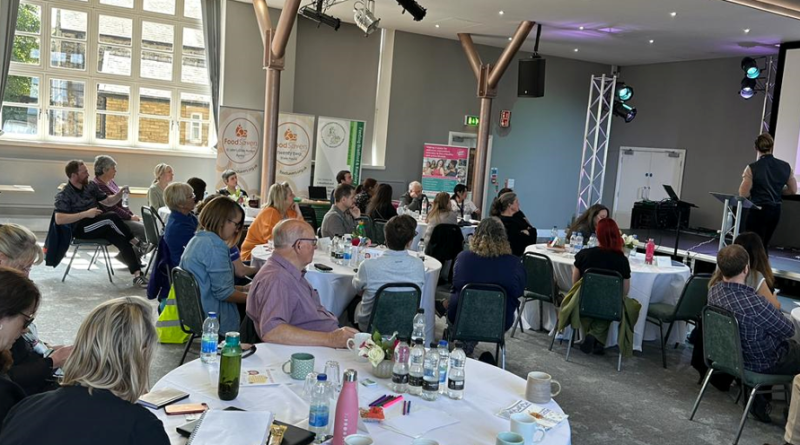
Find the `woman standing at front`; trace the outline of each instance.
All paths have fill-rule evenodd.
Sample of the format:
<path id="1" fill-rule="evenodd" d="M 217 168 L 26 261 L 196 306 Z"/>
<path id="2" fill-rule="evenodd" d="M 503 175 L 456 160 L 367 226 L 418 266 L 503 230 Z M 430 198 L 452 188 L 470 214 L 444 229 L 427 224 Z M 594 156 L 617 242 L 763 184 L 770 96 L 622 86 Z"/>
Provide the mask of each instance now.
<path id="1" fill-rule="evenodd" d="M 152 207 L 157 210 L 162 207 L 166 206 L 164 194 L 166 187 L 174 180 L 174 172 L 171 166 L 164 163 L 160 163 L 155 167 L 154 172 L 155 179 L 148 190 L 148 204 Z"/>
<path id="2" fill-rule="evenodd" d="M 270 187 L 268 199 L 265 207 L 261 210 L 248 230 L 247 235 L 241 249 L 241 256 L 244 261 L 250 261 L 252 249 L 257 245 L 265 244 L 272 239 L 272 230 L 277 223 L 285 219 L 295 219 L 302 220 L 302 216 L 298 204 L 293 201 L 295 196 L 288 183 L 276 183 Z"/>

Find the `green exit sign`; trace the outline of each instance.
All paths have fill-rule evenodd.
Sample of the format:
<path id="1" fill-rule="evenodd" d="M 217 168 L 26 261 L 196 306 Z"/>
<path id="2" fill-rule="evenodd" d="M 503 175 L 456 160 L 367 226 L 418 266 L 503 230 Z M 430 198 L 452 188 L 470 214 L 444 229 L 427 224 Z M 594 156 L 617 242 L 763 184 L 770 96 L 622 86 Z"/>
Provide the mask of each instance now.
<path id="1" fill-rule="evenodd" d="M 479 124 L 479 117 L 477 116 L 469 115 L 465 115 L 464 121 L 464 125 L 466 126 L 470 126 L 477 127 Z"/>

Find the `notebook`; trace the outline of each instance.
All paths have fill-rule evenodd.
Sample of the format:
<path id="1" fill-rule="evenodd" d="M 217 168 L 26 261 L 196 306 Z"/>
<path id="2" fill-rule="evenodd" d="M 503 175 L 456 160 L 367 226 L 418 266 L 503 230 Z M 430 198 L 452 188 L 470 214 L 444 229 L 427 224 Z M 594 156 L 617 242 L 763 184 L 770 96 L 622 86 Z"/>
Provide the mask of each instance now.
<path id="1" fill-rule="evenodd" d="M 137 403 L 153 409 L 158 409 L 175 402 L 189 397 L 188 393 L 179 390 L 168 388 L 160 390 L 152 391 L 140 397 Z"/>
<path id="2" fill-rule="evenodd" d="M 287 428 L 279 445 L 308 445 L 312 443 L 316 437 L 315 434 L 309 431 L 277 420 L 273 420 L 273 425 L 279 425 Z M 195 420 L 187 423 L 181 426 L 177 427 L 177 432 L 184 437 L 190 437 L 195 428 L 199 422 L 199 420 Z M 272 440 L 269 445 L 273 445 Z"/>
<path id="3" fill-rule="evenodd" d="M 241 445 L 261 445 L 267 442 L 273 419 L 272 413 L 265 411 L 240 411 L 210 410 L 205 412 L 199 420 L 196 427 L 187 441 L 187 445 L 216 445 L 227 443 Z"/>

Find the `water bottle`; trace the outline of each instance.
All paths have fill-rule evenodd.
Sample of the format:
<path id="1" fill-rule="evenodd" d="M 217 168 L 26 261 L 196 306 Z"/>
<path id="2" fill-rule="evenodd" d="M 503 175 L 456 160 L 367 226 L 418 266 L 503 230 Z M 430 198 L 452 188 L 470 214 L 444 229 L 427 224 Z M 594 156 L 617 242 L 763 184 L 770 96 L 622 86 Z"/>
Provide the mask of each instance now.
<path id="1" fill-rule="evenodd" d="M 410 349 L 407 337 L 399 337 L 399 342 L 396 346 L 394 352 L 394 363 L 392 373 L 392 381 L 390 384 L 390 389 L 397 393 L 404 393 L 408 390 L 409 370 L 409 361 Z"/>
<path id="2" fill-rule="evenodd" d="M 436 342 L 430 342 L 430 348 L 426 351 L 423 362 L 423 383 L 422 398 L 429 401 L 434 401 L 438 398 L 439 392 L 439 368 L 440 356 Z"/>
<path id="3" fill-rule="evenodd" d="M 584 246 L 584 239 L 582 234 L 578 233 L 576 237 L 576 244 L 575 242 L 574 251 L 576 255 L 581 250 L 582 250 Z"/>
<path id="4" fill-rule="evenodd" d="M 553 247 L 557 246 L 558 242 L 558 231 L 557 226 L 553 226 L 552 230 L 551 231 L 550 243 L 552 247 Z"/>
<path id="5" fill-rule="evenodd" d="M 402 216 L 405 212 L 405 206 L 403 205 L 399 206 L 398 205 L 397 212 L 398 216 Z"/>
<path id="6" fill-rule="evenodd" d="M 349 266 L 351 264 L 353 247 L 350 243 L 345 242 L 343 248 L 343 253 L 342 264 Z"/>
<path id="7" fill-rule="evenodd" d="M 571 253 L 576 253 L 577 235 L 574 233 L 572 233 L 569 240 L 568 252 Z"/>
<path id="8" fill-rule="evenodd" d="M 645 263 L 648 264 L 653 264 L 655 250 L 655 246 L 654 241 L 652 238 L 647 240 L 646 249 Z"/>
<path id="9" fill-rule="evenodd" d="M 425 247 L 426 247 L 424 239 L 420 239 L 420 240 L 417 247 L 417 253 L 418 257 L 422 259 L 424 262 L 425 258 Z"/>
<path id="10" fill-rule="evenodd" d="M 201 353 L 200 357 L 202 363 L 210 364 L 217 363 L 217 347 L 219 340 L 219 332 L 220 324 L 216 312 L 209 312 L 208 315 L 203 324 L 201 343 Z"/>
<path id="11" fill-rule="evenodd" d="M 309 414 L 309 430 L 316 434 L 316 442 L 321 443 L 328 432 L 330 413 L 330 401 L 329 388 L 326 374 L 319 374 L 317 377 L 317 382 L 312 389 Z"/>
<path id="12" fill-rule="evenodd" d="M 121 205 L 123 206 L 121 207 L 128 208 L 129 206 L 129 194 L 127 191 L 123 191 Z"/>
<path id="13" fill-rule="evenodd" d="M 228 401 L 235 399 L 238 395 L 240 386 L 242 351 L 240 344 L 240 334 L 237 332 L 228 332 L 226 335 L 226 341 L 222 353 L 220 364 L 218 388 L 218 395 L 221 400 Z"/>
<path id="14" fill-rule="evenodd" d="M 423 201 L 421 204 L 421 211 L 420 209 L 421 214 L 421 218 L 423 221 L 427 219 L 427 215 L 428 213 L 427 209 L 428 205 L 427 204 L 427 200 L 423 200 Z"/>
<path id="15" fill-rule="evenodd" d="M 590 248 L 597 247 L 598 243 L 597 239 L 596 234 L 592 233 L 588 242 L 588 247 Z"/>
<path id="16" fill-rule="evenodd" d="M 330 252 L 331 259 L 335 262 L 336 258 L 336 252 L 338 247 L 339 241 L 339 237 L 335 235 L 332 239 L 331 243 Z"/>
<path id="17" fill-rule="evenodd" d="M 412 343 L 418 339 L 424 342 L 425 336 L 425 317 L 423 308 L 418 308 L 415 316 L 413 320 L 413 327 L 412 331 L 411 338 Z"/>
<path id="18" fill-rule="evenodd" d="M 465 378 L 465 373 L 466 355 L 463 349 L 462 350 L 463 344 L 461 341 L 456 341 L 454 349 L 450 355 L 450 364 L 447 383 L 447 395 L 452 399 L 459 400 L 463 398 Z"/>
<path id="19" fill-rule="evenodd" d="M 441 340 L 438 345 L 437 349 L 439 354 L 439 394 L 445 394 L 446 390 L 447 382 L 447 376 L 450 352 L 449 351 L 448 342 L 445 340 Z"/>
<path id="20" fill-rule="evenodd" d="M 424 379 L 424 361 L 425 351 L 422 339 L 418 338 L 414 341 L 414 345 L 410 352 L 409 363 L 408 393 L 414 395 L 421 395 L 423 389 Z"/>
<path id="21" fill-rule="evenodd" d="M 345 445 L 344 439 L 349 436 L 357 433 L 359 416 L 359 404 L 357 390 L 357 373 L 354 369 L 349 369 L 344 372 L 343 381 L 343 386 L 338 399 L 336 407 L 332 445 Z"/>

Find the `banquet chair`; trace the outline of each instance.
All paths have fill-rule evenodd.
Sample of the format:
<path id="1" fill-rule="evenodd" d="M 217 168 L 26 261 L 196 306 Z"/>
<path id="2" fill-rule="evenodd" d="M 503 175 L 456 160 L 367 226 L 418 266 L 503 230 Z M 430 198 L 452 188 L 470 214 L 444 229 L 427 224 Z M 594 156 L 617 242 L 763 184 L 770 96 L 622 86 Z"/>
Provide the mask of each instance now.
<path id="1" fill-rule="evenodd" d="M 317 232 L 318 226 L 315 210 L 310 205 L 306 205 L 300 204 L 299 206 L 302 216 L 305 221 L 311 225 L 315 232 Z"/>
<path id="2" fill-rule="evenodd" d="M 708 286 L 711 278 L 711 274 L 698 274 L 691 276 L 684 286 L 680 297 L 676 305 L 665 303 L 651 303 L 648 308 L 646 321 L 658 326 L 660 335 L 663 368 L 667 368 L 665 345 L 676 322 L 685 321 L 696 326 L 701 316 L 702 309 L 707 304 Z M 669 324 L 666 335 L 662 332 L 664 324 Z"/>
<path id="3" fill-rule="evenodd" d="M 580 318 L 585 317 L 613 322 L 622 322 L 624 308 L 623 299 L 623 278 L 619 272 L 596 268 L 589 268 L 584 273 L 580 290 L 579 313 Z M 577 333 L 578 329 L 572 329 L 572 338 L 567 344 L 566 360 L 569 361 L 571 347 Z M 619 348 L 617 371 L 621 371 L 622 357 L 622 349 Z M 620 331 L 623 325 L 620 323 Z"/>
<path id="4" fill-rule="evenodd" d="M 108 247 L 112 245 L 108 240 L 99 238 L 91 239 L 84 239 L 73 237 L 71 241 L 71 246 L 74 246 L 73 252 L 61 281 L 64 282 L 71 268 L 74 259 L 78 251 L 82 247 L 94 247 L 95 249 L 92 257 L 86 270 L 91 270 L 91 268 L 97 259 L 98 253 L 102 253 L 109 281 L 113 284 L 112 275 L 114 275 L 113 267 L 111 265 L 111 258 L 108 251 Z"/>
<path id="5" fill-rule="evenodd" d="M 491 284 L 475 284 L 471 283 L 464 286 L 460 292 L 454 326 L 448 326 L 450 345 L 454 340 L 496 343 L 496 356 L 503 370 L 505 368 L 506 355 L 505 338 L 506 291 L 500 286 Z"/>
<path id="6" fill-rule="evenodd" d="M 150 206 L 142 206 L 142 220 L 145 231 L 145 242 L 154 247 L 150 254 L 150 255 L 145 272 L 145 276 L 148 276 L 150 268 L 157 254 L 159 244 L 163 235 L 163 230 L 159 229 L 158 224 L 159 218 L 156 210 Z"/>
<path id="7" fill-rule="evenodd" d="M 783 385 L 786 400 L 789 400 L 789 392 L 795 375 L 777 375 L 757 373 L 745 369 L 741 345 L 738 322 L 732 312 L 718 307 L 706 306 L 702 311 L 704 360 L 709 369 L 706 374 L 699 394 L 694 404 L 689 420 L 692 421 L 713 373 L 718 372 L 725 373 L 740 379 L 743 388 L 750 387 L 752 388 L 741 419 L 737 431 L 733 444 L 737 445 L 756 394 L 772 393 L 771 389 L 758 391 L 762 386 Z"/>
<path id="8" fill-rule="evenodd" d="M 190 335 L 180 361 L 179 366 L 183 364 L 189 350 L 195 339 L 202 337 L 202 331 L 205 315 L 202 307 L 200 290 L 195 279 L 191 273 L 177 266 L 172 269 L 172 281 L 175 291 L 175 298 L 177 307 L 180 326 L 182 331 Z"/>
<path id="9" fill-rule="evenodd" d="M 410 338 L 413 327 L 413 320 L 420 306 L 421 296 L 421 289 L 414 283 L 389 283 L 380 287 L 376 293 L 367 332 L 372 333 L 376 330 L 383 335 L 391 335 L 396 331 L 400 337 L 406 336 Z"/>
<path id="10" fill-rule="evenodd" d="M 439 261 L 444 266 L 447 261 L 450 261 L 447 274 L 444 278 L 448 282 L 452 281 L 452 275 L 454 264 L 454 260 L 463 249 L 464 238 L 460 227 L 455 224 L 438 224 L 433 230 L 429 240 L 426 240 L 425 254 L 433 257 Z"/>
<path id="11" fill-rule="evenodd" d="M 518 326 L 523 334 L 522 315 L 526 304 L 530 301 L 539 301 L 539 308 L 540 330 L 544 330 L 543 321 L 544 302 L 553 304 L 556 308 L 556 315 L 558 315 L 559 304 L 562 297 L 556 282 L 552 262 L 546 255 L 531 252 L 527 252 L 523 256 L 521 261 L 526 274 L 526 280 L 522 303 L 518 311 L 518 315 L 511 333 L 512 339 Z M 552 350 L 553 343 L 551 341 L 550 350 Z M 555 340 L 555 334 L 552 339 Z"/>
<path id="12" fill-rule="evenodd" d="M 370 237 L 372 240 L 374 245 L 381 245 L 385 244 L 385 234 L 384 230 L 387 220 L 377 219 L 373 221 L 373 228 L 372 233 Z"/>

